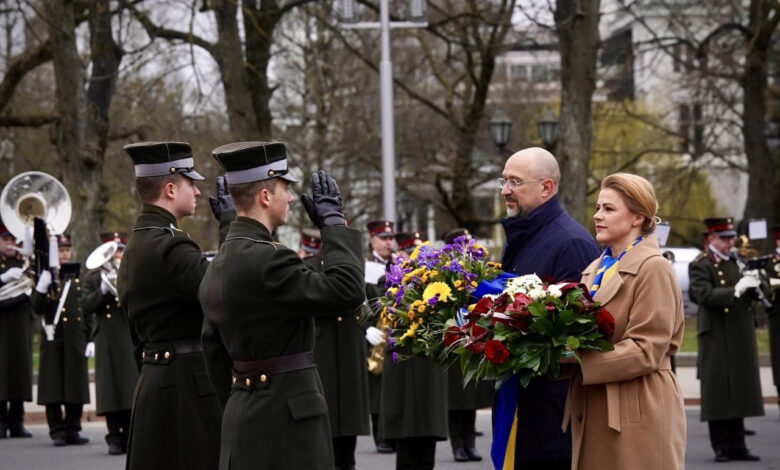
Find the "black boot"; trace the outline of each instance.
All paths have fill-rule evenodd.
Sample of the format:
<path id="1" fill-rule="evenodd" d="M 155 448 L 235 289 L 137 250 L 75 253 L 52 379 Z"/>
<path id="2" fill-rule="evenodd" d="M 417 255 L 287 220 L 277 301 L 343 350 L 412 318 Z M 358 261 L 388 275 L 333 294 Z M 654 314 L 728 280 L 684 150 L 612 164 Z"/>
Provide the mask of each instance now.
<path id="1" fill-rule="evenodd" d="M 1 423 L 3 424 L 0 424 L 0 439 L 3 439 L 7 437 L 7 431 L 8 429 L 6 424 L 5 423 Z"/>
<path id="2" fill-rule="evenodd" d="M 22 423 L 15 423 L 8 426 L 9 437 L 14 438 L 28 438 L 32 437 L 32 433 L 31 433 L 24 427 Z"/>
<path id="3" fill-rule="evenodd" d="M 108 455 L 121 455 L 123 452 L 121 435 L 117 434 L 110 434 L 106 435 L 105 439 L 108 445 Z"/>

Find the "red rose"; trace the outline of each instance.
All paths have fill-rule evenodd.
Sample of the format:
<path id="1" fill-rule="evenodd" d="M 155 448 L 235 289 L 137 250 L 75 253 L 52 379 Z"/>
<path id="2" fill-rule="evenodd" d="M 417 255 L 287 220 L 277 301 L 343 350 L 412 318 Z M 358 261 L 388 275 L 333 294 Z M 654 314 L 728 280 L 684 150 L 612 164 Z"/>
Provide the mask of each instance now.
<path id="1" fill-rule="evenodd" d="M 597 310 L 595 314 L 598 327 L 601 332 L 606 338 L 610 338 L 614 334 L 615 328 L 615 321 L 613 317 L 606 309 L 602 307 Z"/>
<path id="2" fill-rule="evenodd" d="M 500 364 L 504 363 L 509 356 L 509 351 L 500 341 L 496 340 L 489 340 L 486 344 L 484 350 L 485 356 L 491 363 L 496 364 Z"/>
<path id="3" fill-rule="evenodd" d="M 483 354 L 485 350 L 486 346 L 485 343 L 479 342 L 473 342 L 473 341 L 466 344 L 465 348 L 475 354 Z"/>
<path id="4" fill-rule="evenodd" d="M 486 329 L 476 324 L 473 324 L 471 330 L 471 335 L 473 339 L 474 340 L 479 341 L 483 339 L 488 333 Z"/>
<path id="5" fill-rule="evenodd" d="M 459 340 L 463 335 L 459 328 L 455 326 L 451 326 L 445 331 L 443 339 L 443 346 L 447 347 Z"/>
<path id="6" fill-rule="evenodd" d="M 493 306 L 493 300 L 487 296 L 480 299 L 477 303 L 472 311 L 473 313 L 477 313 L 482 314 L 487 313 Z"/>

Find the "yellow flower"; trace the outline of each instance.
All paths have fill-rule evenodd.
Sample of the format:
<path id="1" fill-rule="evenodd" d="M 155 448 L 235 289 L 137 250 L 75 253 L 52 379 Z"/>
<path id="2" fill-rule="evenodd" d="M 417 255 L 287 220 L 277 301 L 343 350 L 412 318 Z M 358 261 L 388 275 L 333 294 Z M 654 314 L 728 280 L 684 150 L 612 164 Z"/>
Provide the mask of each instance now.
<path id="1" fill-rule="evenodd" d="M 455 280 L 453 283 L 454 287 L 458 288 L 461 287 L 461 286 L 463 282 L 462 280 Z"/>
<path id="2" fill-rule="evenodd" d="M 427 286 L 423 293 L 423 300 L 427 302 L 429 300 L 434 297 L 438 295 L 438 300 L 443 301 L 448 299 L 451 293 L 451 289 L 446 283 L 442 282 L 434 282 Z"/>
<path id="3" fill-rule="evenodd" d="M 394 287 L 387 289 L 387 292 L 393 296 L 397 293 L 398 289 L 399 288 Z"/>
<path id="4" fill-rule="evenodd" d="M 409 320 L 413 320 L 415 316 L 415 314 L 413 310 L 409 310 L 408 315 Z"/>
<path id="5" fill-rule="evenodd" d="M 417 310 L 419 313 L 423 313 L 425 310 L 425 305 L 421 305 L 417 307 Z"/>
<path id="6" fill-rule="evenodd" d="M 402 341 L 407 338 L 416 336 L 415 335 L 415 331 L 418 329 L 419 325 L 418 323 L 412 323 L 409 328 L 402 336 L 399 341 Z"/>

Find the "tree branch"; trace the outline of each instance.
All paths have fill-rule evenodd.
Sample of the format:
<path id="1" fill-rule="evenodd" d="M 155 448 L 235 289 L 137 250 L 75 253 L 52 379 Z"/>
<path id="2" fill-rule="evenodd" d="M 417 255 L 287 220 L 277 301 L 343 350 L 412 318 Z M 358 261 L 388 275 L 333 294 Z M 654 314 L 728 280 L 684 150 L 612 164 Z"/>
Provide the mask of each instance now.
<path id="1" fill-rule="evenodd" d="M 7 71 L 0 86 L 0 111 L 4 110 L 10 101 L 19 82 L 24 78 L 26 74 L 42 64 L 51 60 L 51 44 L 48 40 L 37 46 L 24 52 L 10 61 Z"/>
<path id="2" fill-rule="evenodd" d="M 38 115 L 16 116 L 0 116 L 0 127 L 40 127 L 58 121 L 59 117 L 53 114 L 42 114 Z"/>

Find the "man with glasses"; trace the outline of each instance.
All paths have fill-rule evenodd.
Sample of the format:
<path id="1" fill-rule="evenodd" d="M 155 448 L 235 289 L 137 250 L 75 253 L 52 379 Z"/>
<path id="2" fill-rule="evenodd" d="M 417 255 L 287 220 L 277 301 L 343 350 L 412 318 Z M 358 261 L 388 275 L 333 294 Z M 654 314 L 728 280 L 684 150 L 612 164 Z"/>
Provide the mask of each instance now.
<path id="1" fill-rule="evenodd" d="M 689 296 L 699 305 L 698 316 L 698 374 L 701 390 L 701 421 L 708 421 L 710 438 L 717 463 L 732 460 L 760 460 L 747 450 L 745 440 L 744 417 L 764 415 L 764 411 L 760 381 L 754 320 L 750 307 L 760 283 L 752 276 L 743 276 L 732 253 L 736 235 L 732 218 L 712 217 L 704 220 L 706 228 L 706 250 L 689 265 Z"/>
<path id="2" fill-rule="evenodd" d="M 558 202 L 557 195 L 560 178 L 559 166 L 554 156 L 544 149 L 534 147 L 519 151 L 508 159 L 499 182 L 507 210 L 507 217 L 501 221 L 507 236 L 501 258 L 503 270 L 519 275 L 535 273 L 544 279 L 579 281 L 583 269 L 600 254 L 598 246 L 584 227 L 570 217 Z M 545 377 L 537 377 L 525 388 L 519 386 L 517 379 L 507 381 L 496 394 L 494 402 L 494 440 L 491 455 L 497 468 L 511 467 L 512 460 L 516 469 L 569 469 L 571 460 L 571 436 L 560 431 L 569 380 L 552 380 Z M 514 453 L 508 441 L 514 427 L 515 433 Z"/>

